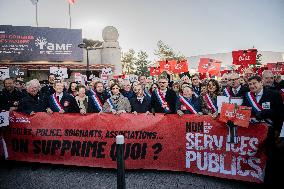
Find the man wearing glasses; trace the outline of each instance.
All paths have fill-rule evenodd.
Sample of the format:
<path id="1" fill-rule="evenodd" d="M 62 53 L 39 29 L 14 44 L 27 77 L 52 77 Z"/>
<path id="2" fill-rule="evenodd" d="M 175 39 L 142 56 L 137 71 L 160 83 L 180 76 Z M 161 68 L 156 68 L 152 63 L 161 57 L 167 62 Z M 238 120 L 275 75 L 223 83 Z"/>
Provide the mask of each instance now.
<path id="1" fill-rule="evenodd" d="M 229 80 L 231 87 L 229 87 L 225 88 L 223 92 L 225 96 L 230 97 L 238 97 L 243 98 L 247 91 L 248 93 L 249 91 L 249 90 L 245 85 L 241 85 L 239 81 L 240 77 L 239 78 L 239 74 L 235 73 L 233 73 L 229 75 Z"/>
<path id="2" fill-rule="evenodd" d="M 168 79 L 164 77 L 161 77 L 158 81 L 158 89 L 156 89 L 153 93 L 151 100 L 152 113 L 160 113 L 171 114 L 176 113 L 176 102 L 177 98 L 176 94 L 173 90 L 169 89 L 168 88 Z"/>

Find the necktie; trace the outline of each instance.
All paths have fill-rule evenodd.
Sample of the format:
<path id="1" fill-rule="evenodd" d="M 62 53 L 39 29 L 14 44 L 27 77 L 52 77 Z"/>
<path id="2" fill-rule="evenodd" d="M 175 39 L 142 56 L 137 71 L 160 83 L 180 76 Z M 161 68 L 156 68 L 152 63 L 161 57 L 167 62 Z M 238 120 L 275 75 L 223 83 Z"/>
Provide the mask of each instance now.
<path id="1" fill-rule="evenodd" d="M 59 96 L 58 95 L 57 98 L 59 102 L 60 100 Z"/>

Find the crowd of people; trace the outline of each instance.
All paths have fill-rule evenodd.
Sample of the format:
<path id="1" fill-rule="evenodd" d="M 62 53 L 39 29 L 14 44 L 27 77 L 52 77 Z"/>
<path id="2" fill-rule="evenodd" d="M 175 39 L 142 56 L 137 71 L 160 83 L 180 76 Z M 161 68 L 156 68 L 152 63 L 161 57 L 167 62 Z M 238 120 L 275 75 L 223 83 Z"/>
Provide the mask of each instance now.
<path id="1" fill-rule="evenodd" d="M 261 76 L 255 75 L 249 68 L 241 75 L 236 72 L 226 73 L 222 76 L 220 81 L 210 78 L 204 79 L 200 79 L 198 74 L 191 75 L 187 74 L 182 74 L 178 80 L 173 80 L 169 73 L 163 76 L 160 76 L 156 82 L 144 76 L 139 76 L 138 81 L 132 82 L 128 80 L 119 78 L 109 80 L 107 84 L 99 80 L 85 84 L 72 82 L 68 85 L 60 80 L 56 80 L 55 75 L 50 74 L 48 80 L 48 84 L 44 86 L 36 79 L 31 80 L 26 83 L 25 88 L 23 83 L 11 78 L 4 79 L 4 88 L 0 94 L 0 109 L 2 110 L 22 112 L 31 115 L 41 112 L 45 112 L 51 115 L 53 112 L 66 113 L 79 113 L 83 115 L 90 113 L 111 113 L 115 115 L 126 113 L 134 113 L 132 114 L 144 113 L 148 115 L 152 115 L 157 113 L 170 114 L 177 114 L 181 116 L 185 114 L 209 115 L 214 118 L 218 118 L 217 96 L 237 97 L 243 99 L 243 105 L 252 107 L 252 116 L 257 120 L 264 120 L 270 125 L 268 138 L 273 149 L 277 144 L 281 143 L 280 133 L 282 128 L 284 115 L 283 98 L 284 80 L 282 80 L 280 75 L 275 75 L 269 70 L 264 70 Z"/>

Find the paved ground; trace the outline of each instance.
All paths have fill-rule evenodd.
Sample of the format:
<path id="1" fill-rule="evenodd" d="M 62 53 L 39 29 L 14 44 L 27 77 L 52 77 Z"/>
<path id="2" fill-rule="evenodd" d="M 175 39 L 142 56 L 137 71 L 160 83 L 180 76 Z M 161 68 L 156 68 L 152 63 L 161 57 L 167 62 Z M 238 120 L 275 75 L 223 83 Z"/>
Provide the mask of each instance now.
<path id="1" fill-rule="evenodd" d="M 84 167 L 68 166 L 44 164 L 11 162 L 2 161 L 0 165 L 0 189 L 16 189 L 20 188 L 31 189 L 42 188 L 40 189 L 51 188 L 53 189 L 58 188 L 78 188 L 107 189 L 116 188 L 116 172 L 112 169 L 103 169 Z M 126 171 L 126 184 L 127 188 L 140 188 L 147 189 L 145 188 L 158 189 L 177 188 L 212 189 L 226 189 L 230 188 L 237 189 L 257 189 L 262 188 L 261 185 L 211 177 L 187 173 L 165 171 L 143 170 L 138 170 L 134 171 Z"/>

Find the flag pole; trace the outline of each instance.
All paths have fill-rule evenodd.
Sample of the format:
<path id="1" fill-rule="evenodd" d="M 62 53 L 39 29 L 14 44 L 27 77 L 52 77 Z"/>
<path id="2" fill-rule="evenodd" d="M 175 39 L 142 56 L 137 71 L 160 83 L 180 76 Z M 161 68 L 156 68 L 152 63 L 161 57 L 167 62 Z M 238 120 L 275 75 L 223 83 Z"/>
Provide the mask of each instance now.
<path id="1" fill-rule="evenodd" d="M 36 25 L 38 28 L 38 0 L 36 3 Z"/>
<path id="2" fill-rule="evenodd" d="M 71 29 L 71 10 L 70 3 L 68 3 L 69 7 L 69 29 Z"/>

